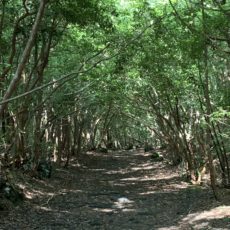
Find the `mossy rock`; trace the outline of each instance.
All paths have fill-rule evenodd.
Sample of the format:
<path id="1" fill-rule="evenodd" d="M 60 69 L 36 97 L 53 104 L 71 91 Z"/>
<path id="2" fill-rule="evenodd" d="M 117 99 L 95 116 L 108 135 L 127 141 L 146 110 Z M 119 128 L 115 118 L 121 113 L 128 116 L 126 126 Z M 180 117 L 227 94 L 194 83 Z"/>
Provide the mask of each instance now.
<path id="1" fill-rule="evenodd" d="M 133 149 L 133 145 L 131 144 L 127 146 L 126 145 L 125 150 L 132 150 Z"/>
<path id="2" fill-rule="evenodd" d="M 156 152 L 153 152 L 151 156 L 151 160 L 152 159 L 155 161 L 163 161 L 164 159 L 162 155 Z"/>
<path id="3" fill-rule="evenodd" d="M 44 161 L 40 161 L 38 165 L 37 171 L 38 173 L 39 179 L 50 178 L 51 178 L 52 169 L 52 165 L 50 161 L 48 161 L 42 160 Z"/>
<path id="4" fill-rule="evenodd" d="M 97 152 L 102 153 L 108 153 L 108 150 L 106 148 L 100 147 L 102 148 L 98 148 L 97 151 Z"/>
<path id="5" fill-rule="evenodd" d="M 2 196 L 10 201 L 14 204 L 16 205 L 17 204 L 23 200 L 24 198 L 24 197 L 23 193 L 16 188 L 11 185 L 7 184 L 6 185 L 5 187 L 1 189 Z"/>

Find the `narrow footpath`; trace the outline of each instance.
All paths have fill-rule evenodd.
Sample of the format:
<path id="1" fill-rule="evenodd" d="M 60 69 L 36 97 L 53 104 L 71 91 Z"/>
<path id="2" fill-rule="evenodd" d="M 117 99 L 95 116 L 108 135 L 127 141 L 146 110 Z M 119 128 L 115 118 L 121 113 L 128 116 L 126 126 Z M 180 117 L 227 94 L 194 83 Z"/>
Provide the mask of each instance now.
<path id="1" fill-rule="evenodd" d="M 142 150 L 136 151 L 123 151 L 104 154 L 100 153 L 88 153 L 84 159 L 77 162 L 71 162 L 71 166 L 67 169 L 57 168 L 54 171 L 51 179 L 43 180 L 33 179 L 25 176 L 17 183 L 24 189 L 27 198 L 25 202 L 18 206 L 7 215 L 1 215 L 0 220 L 0 229 L 9 230 L 29 230 L 33 229 L 46 230 L 128 230 L 170 230 L 179 229 L 183 230 L 192 229 L 222 229 L 226 230 L 230 229 L 230 206 L 223 205 L 215 201 L 209 188 L 191 185 L 181 179 L 177 169 L 163 162 L 154 162 L 149 155 Z"/>

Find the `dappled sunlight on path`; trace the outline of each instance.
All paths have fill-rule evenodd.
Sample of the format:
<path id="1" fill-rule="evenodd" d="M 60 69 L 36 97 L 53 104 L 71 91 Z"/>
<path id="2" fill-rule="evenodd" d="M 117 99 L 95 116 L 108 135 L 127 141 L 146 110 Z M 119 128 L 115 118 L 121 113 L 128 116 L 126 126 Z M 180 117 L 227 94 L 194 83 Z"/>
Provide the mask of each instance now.
<path id="1" fill-rule="evenodd" d="M 154 229 L 161 230 L 179 229 L 183 230 L 190 229 L 230 229 L 230 206 L 224 206 L 213 199 L 212 193 L 209 189 L 191 185 L 181 180 L 176 169 L 161 162 L 156 162 L 152 161 L 150 156 L 142 151 L 128 151 L 104 154 L 91 152 L 79 161 L 80 165 L 76 166 L 73 162 L 69 169 L 65 169 L 57 168 L 53 176 L 50 180 L 33 182 L 32 179 L 23 185 L 29 199 L 24 205 L 18 207 L 5 218 L 1 220 L 1 224 L 0 229 L 50 229 L 59 230 L 67 229 L 92 230 L 96 229 L 101 230 L 136 230 L 150 230 Z"/>

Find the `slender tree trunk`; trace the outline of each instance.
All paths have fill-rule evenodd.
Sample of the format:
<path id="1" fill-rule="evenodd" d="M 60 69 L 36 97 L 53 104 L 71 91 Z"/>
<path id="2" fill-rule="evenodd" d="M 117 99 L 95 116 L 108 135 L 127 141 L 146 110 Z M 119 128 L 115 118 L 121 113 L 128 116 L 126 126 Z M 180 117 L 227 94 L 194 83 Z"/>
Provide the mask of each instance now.
<path id="1" fill-rule="evenodd" d="M 31 33 L 21 58 L 14 76 L 7 89 L 3 97 L 3 101 L 4 103 L 1 105 L 0 106 L 0 117 L 2 120 L 2 116 L 4 111 L 7 106 L 8 102 L 4 102 L 5 101 L 10 98 L 15 91 L 22 76 L 22 74 L 28 60 L 35 41 L 36 36 L 38 32 L 40 23 L 41 23 L 44 13 L 47 0 L 40 0 L 40 4 L 37 15 L 35 19 Z"/>
<path id="2" fill-rule="evenodd" d="M 204 0 L 202 0 L 202 12 L 204 40 L 204 66 L 205 70 L 204 75 L 204 95 L 206 107 L 206 120 L 207 124 L 206 135 L 207 140 L 206 145 L 206 151 L 208 159 L 209 164 L 210 176 L 211 185 L 215 198 L 218 199 L 218 194 L 216 184 L 216 175 L 213 163 L 213 157 L 211 151 L 210 144 L 211 146 L 211 126 L 212 126 L 210 118 L 211 112 L 211 105 L 209 80 L 208 61 L 208 48 L 206 34 L 206 21 L 204 5 Z"/>
<path id="3" fill-rule="evenodd" d="M 60 119 L 56 125 L 56 137 L 57 147 L 57 151 L 56 156 L 57 164 L 60 165 L 62 160 L 62 122 Z"/>
<path id="4" fill-rule="evenodd" d="M 80 153 L 81 153 L 82 143 L 82 136 L 84 125 L 84 119 L 80 122 L 79 127 L 79 128 L 77 140 L 77 150 L 76 153 L 78 157 Z"/>

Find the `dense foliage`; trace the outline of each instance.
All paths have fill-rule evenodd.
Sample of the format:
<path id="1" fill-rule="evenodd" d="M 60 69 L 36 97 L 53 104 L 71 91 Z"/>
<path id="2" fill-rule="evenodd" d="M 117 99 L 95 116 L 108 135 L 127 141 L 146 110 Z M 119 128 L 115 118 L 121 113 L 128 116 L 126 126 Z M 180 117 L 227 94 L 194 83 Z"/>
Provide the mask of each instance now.
<path id="1" fill-rule="evenodd" d="M 230 4 L 223 1 L 199 0 L 187 1 L 171 0 L 167 1 L 141 0 L 120 1 L 110 0 L 65 1 L 31 0 L 0 0 L 0 76 L 1 102 L 0 110 L 1 122 L 1 167 L 21 167 L 26 164 L 29 171 L 36 170 L 41 160 L 51 159 L 67 166 L 71 156 L 78 157 L 87 150 L 121 149 L 136 146 L 142 147 L 151 146 L 165 148 L 172 165 L 181 164 L 193 182 L 200 183 L 205 170 L 210 172 L 212 187 L 215 193 L 217 182 L 230 187 L 230 170 L 229 166 L 230 152 L 229 132 L 230 118 L 230 77 L 229 73 L 230 63 L 230 29 L 229 14 Z"/>

